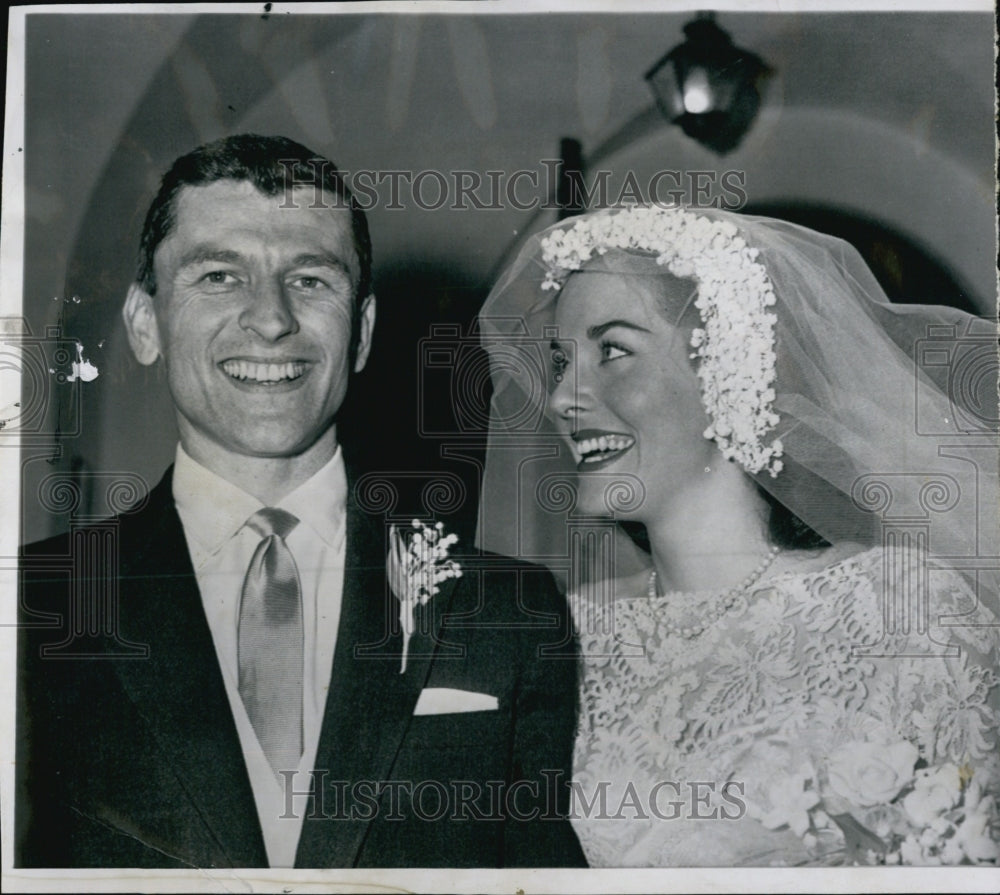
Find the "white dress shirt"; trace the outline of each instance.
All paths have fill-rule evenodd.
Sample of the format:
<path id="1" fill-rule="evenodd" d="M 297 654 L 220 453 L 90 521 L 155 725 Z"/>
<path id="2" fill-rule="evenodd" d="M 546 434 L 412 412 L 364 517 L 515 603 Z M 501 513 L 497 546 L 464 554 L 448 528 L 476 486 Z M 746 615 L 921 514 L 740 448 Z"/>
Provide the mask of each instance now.
<path id="1" fill-rule="evenodd" d="M 264 504 L 196 462 L 178 444 L 173 479 L 173 495 L 183 528 L 244 756 L 271 867 L 293 867 L 306 806 L 304 797 L 295 799 L 294 817 L 281 817 L 285 812 L 284 781 L 276 777 L 260 746 L 238 690 L 238 620 L 243 581 L 260 537 L 243 524 Z M 330 461 L 306 482 L 276 504 L 301 520 L 285 540 L 298 568 L 302 592 L 304 637 L 303 756 L 293 785 L 299 793 L 309 788 L 330 681 L 343 590 L 347 483 L 340 447 Z"/>

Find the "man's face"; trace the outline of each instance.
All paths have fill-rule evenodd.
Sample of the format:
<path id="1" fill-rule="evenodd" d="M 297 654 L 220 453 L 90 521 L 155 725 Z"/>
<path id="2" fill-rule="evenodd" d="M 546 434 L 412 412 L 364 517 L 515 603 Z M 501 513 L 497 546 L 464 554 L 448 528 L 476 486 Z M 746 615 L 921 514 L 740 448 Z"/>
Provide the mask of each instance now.
<path id="1" fill-rule="evenodd" d="M 359 271 L 348 209 L 310 208 L 313 189 L 298 189 L 292 194 L 297 208 L 290 208 L 282 196 L 268 197 L 247 182 L 224 180 L 203 186 L 184 187 L 176 199 L 175 225 L 153 257 L 158 293 L 152 298 L 134 288 L 125 309 L 132 344 L 140 360 L 149 364 L 158 354 L 164 358 L 170 392 L 175 402 L 182 445 L 197 457 L 207 451 L 258 457 L 291 457 L 301 455 L 322 440 L 336 444 L 335 416 L 345 396 L 351 367 L 352 304 Z M 367 357 L 374 312 L 372 299 L 363 304 L 360 341 L 353 366 L 360 371 Z"/>

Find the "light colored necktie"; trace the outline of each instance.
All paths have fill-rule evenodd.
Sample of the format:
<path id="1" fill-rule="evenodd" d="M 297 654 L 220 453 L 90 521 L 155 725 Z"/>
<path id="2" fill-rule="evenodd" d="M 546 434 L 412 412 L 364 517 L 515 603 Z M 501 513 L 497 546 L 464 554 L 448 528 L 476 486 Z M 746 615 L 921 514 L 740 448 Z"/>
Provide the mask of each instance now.
<path id="1" fill-rule="evenodd" d="M 239 692 L 262 749 L 275 772 L 298 769 L 303 747 L 303 630 L 301 589 L 296 565 L 285 539 L 300 521 L 293 515 L 278 508 L 265 508 L 252 515 L 245 525 L 262 537 L 251 560 L 242 589 L 238 628 Z"/>

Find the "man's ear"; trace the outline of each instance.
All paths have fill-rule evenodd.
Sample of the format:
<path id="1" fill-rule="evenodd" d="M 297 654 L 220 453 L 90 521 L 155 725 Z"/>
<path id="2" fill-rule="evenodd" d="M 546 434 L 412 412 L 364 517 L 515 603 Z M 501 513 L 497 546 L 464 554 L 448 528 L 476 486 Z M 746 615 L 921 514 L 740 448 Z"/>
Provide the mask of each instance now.
<path id="1" fill-rule="evenodd" d="M 139 284 L 133 283 L 128 292 L 122 313 L 131 349 L 139 363 L 145 365 L 152 365 L 161 354 L 160 338 L 152 298 Z"/>
<path id="2" fill-rule="evenodd" d="M 360 321 L 358 342 L 355 356 L 354 369 L 355 374 L 362 371 L 367 361 L 371 346 L 376 313 L 376 305 L 375 296 L 370 293 L 360 304 Z"/>

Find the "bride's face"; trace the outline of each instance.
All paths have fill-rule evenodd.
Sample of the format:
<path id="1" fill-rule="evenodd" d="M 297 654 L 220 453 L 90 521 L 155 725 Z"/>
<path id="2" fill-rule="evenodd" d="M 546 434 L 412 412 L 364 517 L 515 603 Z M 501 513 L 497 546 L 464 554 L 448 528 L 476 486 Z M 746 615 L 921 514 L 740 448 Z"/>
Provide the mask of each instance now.
<path id="1" fill-rule="evenodd" d="M 723 461 L 715 446 L 702 435 L 709 422 L 701 402 L 699 383 L 688 358 L 690 350 L 684 333 L 669 323 L 660 311 L 665 298 L 669 307 L 682 306 L 694 287 L 691 282 L 663 276 L 648 279 L 603 272 L 583 272 L 569 276 L 555 307 L 557 336 L 553 344 L 554 379 L 548 407 L 573 451 L 579 473 L 577 510 L 589 514 L 607 514 L 605 495 L 615 480 L 631 475 L 641 482 L 646 496 L 639 508 L 615 516 L 649 523 L 680 490 L 687 490 L 705 476 L 706 466 Z"/>

